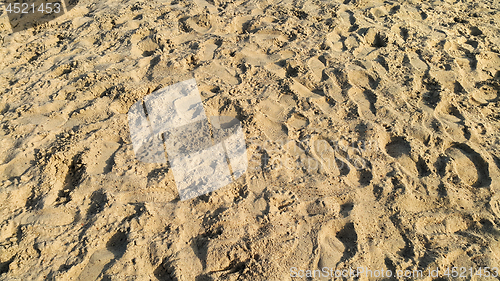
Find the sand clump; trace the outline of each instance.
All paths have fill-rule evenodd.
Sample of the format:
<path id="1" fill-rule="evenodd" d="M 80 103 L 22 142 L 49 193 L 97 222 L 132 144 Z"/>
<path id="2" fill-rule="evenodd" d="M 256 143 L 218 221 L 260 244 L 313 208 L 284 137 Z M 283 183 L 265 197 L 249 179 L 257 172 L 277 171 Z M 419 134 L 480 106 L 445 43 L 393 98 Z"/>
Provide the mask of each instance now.
<path id="1" fill-rule="evenodd" d="M 289 268 L 305 269 L 362 267 L 393 270 L 425 270 L 438 267 L 499 267 L 500 183 L 499 111 L 500 103 L 500 5 L 494 1 L 279 1 L 83 1 L 58 19 L 12 34 L 5 11 L 0 18 L 0 270 L 1 280 L 292 280 Z M 181 202 L 169 164 L 144 164 L 134 157 L 126 113 L 134 103 L 157 89 L 195 77 L 207 116 L 233 116 L 241 121 L 247 144 L 248 170 L 241 178 L 215 192 Z"/>

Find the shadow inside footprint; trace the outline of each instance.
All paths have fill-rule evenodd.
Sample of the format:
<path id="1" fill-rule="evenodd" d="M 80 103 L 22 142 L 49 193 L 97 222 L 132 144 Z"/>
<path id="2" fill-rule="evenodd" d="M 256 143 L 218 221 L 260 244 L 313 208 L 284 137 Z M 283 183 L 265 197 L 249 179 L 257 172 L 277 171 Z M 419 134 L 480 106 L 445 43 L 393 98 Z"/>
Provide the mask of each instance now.
<path id="1" fill-rule="evenodd" d="M 114 254 L 115 258 L 118 259 L 122 257 L 126 250 L 127 246 L 127 238 L 126 234 L 120 231 L 119 231 L 113 235 L 107 243 L 106 245 L 106 249 Z"/>
<path id="2" fill-rule="evenodd" d="M 171 263 L 169 259 L 165 259 L 155 270 L 154 273 L 155 277 L 160 281 L 172 281 L 177 280 L 174 275 L 173 272 L 175 270 Z"/>
<path id="3" fill-rule="evenodd" d="M 353 223 L 347 223 L 342 230 L 337 233 L 336 237 L 344 244 L 345 248 L 344 254 L 343 255 L 341 259 L 341 261 L 345 261 L 351 259 L 349 258 L 353 258 L 357 251 L 357 234 Z"/>
<path id="4" fill-rule="evenodd" d="M 434 109 L 436 106 L 441 100 L 441 93 L 442 89 L 440 84 L 439 83 L 436 79 L 432 78 L 427 74 L 423 78 L 422 83 L 425 87 L 427 91 L 423 94 L 422 99 L 425 105 L 426 105 Z"/>
<path id="5" fill-rule="evenodd" d="M 392 157 L 394 158 L 398 158 L 404 155 L 409 155 L 411 151 L 411 147 L 409 143 L 402 137 L 396 137 L 398 138 L 394 138 L 391 142 L 387 144 L 385 148 L 387 153 Z"/>
<path id="6" fill-rule="evenodd" d="M 76 280 L 86 281 L 97 280 L 100 274 L 109 269 L 113 263 L 117 260 L 122 257 L 126 250 L 127 246 L 127 237 L 125 233 L 119 231 L 113 235 L 107 243 L 105 249 L 98 250 L 92 254 L 87 264 L 81 273 Z"/>

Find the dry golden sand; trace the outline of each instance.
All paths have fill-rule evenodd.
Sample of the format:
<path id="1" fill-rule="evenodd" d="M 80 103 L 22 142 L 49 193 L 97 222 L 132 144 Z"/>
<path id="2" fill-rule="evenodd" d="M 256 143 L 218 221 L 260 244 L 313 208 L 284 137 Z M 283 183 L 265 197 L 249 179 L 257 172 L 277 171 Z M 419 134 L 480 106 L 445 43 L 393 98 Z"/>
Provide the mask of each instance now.
<path id="1" fill-rule="evenodd" d="M 438 267 L 500 267 L 500 93 L 500 3 L 494 0 L 400 1 L 320 1 L 310 0 L 260 1 L 219 0 L 169 1 L 83 1 L 67 14 L 41 26 L 12 34 L 5 11 L 0 19 L 0 280 L 291 280 L 290 267 L 304 269 L 361 267 L 391 270 L 426 270 Z M 195 77 L 208 115 L 230 115 L 241 120 L 247 141 L 250 168 L 239 180 L 211 194 L 180 202 L 171 170 L 164 164 L 143 164 L 134 158 L 126 114 L 132 104 L 153 90 Z"/>

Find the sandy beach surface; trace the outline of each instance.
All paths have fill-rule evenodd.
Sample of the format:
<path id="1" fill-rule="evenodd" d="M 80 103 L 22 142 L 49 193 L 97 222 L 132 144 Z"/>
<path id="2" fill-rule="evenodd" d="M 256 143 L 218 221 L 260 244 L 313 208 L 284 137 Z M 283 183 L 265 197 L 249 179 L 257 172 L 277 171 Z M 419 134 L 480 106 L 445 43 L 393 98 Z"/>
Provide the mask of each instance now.
<path id="1" fill-rule="evenodd" d="M 48 22 L 13 33 L 4 6 L 0 20 L 0 280 L 16 280 L 406 280 L 500 280 L 500 2 L 492 0 L 399 1 L 241 0 L 98 1 L 82 0 L 67 13 Z M 143 163 L 135 156 L 127 113 L 136 102 L 162 88 L 194 78 L 207 116 L 231 116 L 240 121 L 245 140 L 248 166 L 243 175 L 221 189 L 187 200 L 181 200 L 170 163 Z M 358 273 L 347 274 L 350 267 Z"/>

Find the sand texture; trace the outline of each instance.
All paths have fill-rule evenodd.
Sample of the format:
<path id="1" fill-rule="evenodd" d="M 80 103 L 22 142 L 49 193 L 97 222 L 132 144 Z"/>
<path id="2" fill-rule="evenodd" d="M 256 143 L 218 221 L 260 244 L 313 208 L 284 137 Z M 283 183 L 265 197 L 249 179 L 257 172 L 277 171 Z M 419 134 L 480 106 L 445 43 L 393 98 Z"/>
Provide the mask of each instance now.
<path id="1" fill-rule="evenodd" d="M 401 1 L 333 0 L 286 0 L 98 1 L 84 0 L 64 15 L 34 28 L 12 33 L 5 10 L 0 18 L 0 280 L 293 280 L 289 268 L 305 269 L 362 267 L 393 270 L 426 270 L 438 267 L 500 267 L 500 2 L 492 0 Z M 195 77 L 206 115 L 236 117 L 241 123 L 247 147 L 248 169 L 237 181 L 210 193 L 181 202 L 169 163 L 144 163 L 135 159 L 127 115 L 133 104 L 158 89 Z"/>

